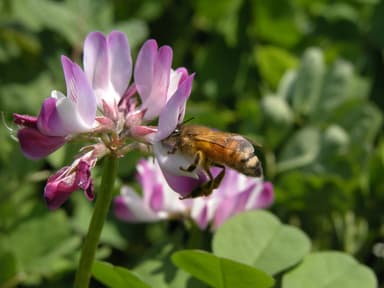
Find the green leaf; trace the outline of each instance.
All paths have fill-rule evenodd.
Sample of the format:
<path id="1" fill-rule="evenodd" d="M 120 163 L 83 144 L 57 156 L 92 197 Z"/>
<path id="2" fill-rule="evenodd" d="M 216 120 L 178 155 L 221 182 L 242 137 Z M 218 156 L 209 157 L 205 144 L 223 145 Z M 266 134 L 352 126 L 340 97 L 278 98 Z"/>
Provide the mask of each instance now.
<path id="1" fill-rule="evenodd" d="M 291 98 L 295 87 L 295 84 L 297 76 L 297 71 L 292 69 L 285 72 L 280 81 L 277 90 L 277 96 L 281 97 L 287 101 Z"/>
<path id="2" fill-rule="evenodd" d="M 357 100 L 350 101 L 335 111 L 335 121 L 349 133 L 351 140 L 351 142 L 355 144 L 354 148 L 360 152 L 364 152 L 362 157 L 365 157 L 367 152 L 363 150 L 371 146 L 380 130 L 383 120 L 382 112 L 373 104 L 358 98 Z"/>
<path id="3" fill-rule="evenodd" d="M 48 96 L 50 90 L 55 88 L 52 84 L 52 80 L 49 73 L 42 73 L 37 75 L 32 81 L 28 82 L 21 83 L 13 82 L 9 84 L 5 85 L 3 84 L 0 88 L 0 95 L 2 96 L 0 100 L 1 106 L 2 111 L 13 113 L 15 110 L 19 113 L 27 113 L 31 115 L 35 115 L 39 110 L 44 98 Z"/>
<path id="4" fill-rule="evenodd" d="M 15 257 L 13 253 L 0 251 L 0 286 L 3 287 L 12 287 L 16 285 L 11 285 L 12 282 L 16 282 L 17 280 L 17 273 L 18 269 Z"/>
<path id="5" fill-rule="evenodd" d="M 237 34 L 239 13 L 243 0 L 229 0 L 211 1 L 200 0 L 192 2 L 195 7 L 196 15 L 196 21 L 197 25 L 206 30 L 213 29 L 219 32 L 224 36 L 226 41 L 229 46 L 234 46 L 237 41 Z"/>
<path id="6" fill-rule="evenodd" d="M 278 97 L 273 95 L 268 95 L 263 97 L 261 103 L 264 119 L 264 124 L 265 130 L 264 135 L 268 142 L 268 147 L 275 148 L 286 137 L 291 130 L 293 126 L 294 122 L 294 115 L 291 109 L 286 101 L 282 97 Z"/>
<path id="7" fill-rule="evenodd" d="M 330 121 L 330 118 L 335 115 L 334 110 L 341 106 L 352 99 L 362 99 L 367 97 L 369 88 L 368 81 L 354 74 L 352 65 L 348 62 L 340 60 L 334 63 L 325 75 L 322 89 L 318 104 L 311 114 L 311 118 L 323 122 Z"/>
<path id="8" fill-rule="evenodd" d="M 297 21 L 292 21 L 296 16 L 296 10 L 293 4 L 295 2 L 284 0 L 271 0 L 269 1 L 257 1 L 252 2 L 251 12 L 253 17 L 249 27 L 252 36 L 259 37 L 262 39 L 278 45 L 288 47 L 292 46 L 299 41 L 301 34 Z"/>
<path id="9" fill-rule="evenodd" d="M 297 76 L 295 85 L 291 101 L 292 101 L 292 106 L 295 112 L 305 115 L 309 114 L 316 109 L 320 95 L 325 71 L 325 66 L 322 51 L 316 48 L 307 49 L 303 56 L 300 66 L 297 72 Z"/>
<path id="10" fill-rule="evenodd" d="M 227 259 L 219 257 L 204 251 L 194 250 L 185 250 L 183 251 L 179 251 L 173 254 L 172 257 L 173 262 L 179 267 L 190 273 L 197 278 L 213 287 L 221 288 L 232 287 L 241 288 L 256 287 L 260 288 L 265 287 L 271 287 L 274 283 L 274 279 L 269 276 L 265 273 L 250 266 Z"/>
<path id="11" fill-rule="evenodd" d="M 178 288 L 183 287 L 206 288 L 206 285 L 195 279 L 190 276 L 189 274 L 182 270 L 175 269 L 175 267 L 171 261 L 171 256 L 175 249 L 172 245 L 167 245 L 158 249 L 154 249 L 147 257 L 148 259 L 142 262 L 132 270 L 138 275 L 148 283 L 151 287 L 162 288 Z"/>
<path id="12" fill-rule="evenodd" d="M 288 69 L 293 68 L 297 65 L 297 59 L 291 54 L 286 50 L 278 47 L 272 46 L 258 46 L 255 50 L 255 54 L 256 60 L 262 76 L 271 86 L 272 88 L 276 88 L 280 80 L 283 75 Z"/>
<path id="13" fill-rule="evenodd" d="M 202 49 L 198 49 L 196 52 L 195 62 L 196 68 L 199 72 L 199 83 L 204 94 L 211 99 L 215 100 L 219 103 L 225 103 L 225 101 L 229 100 L 233 101 L 233 94 L 234 84 L 237 80 L 236 77 L 242 63 L 241 54 L 237 47 L 233 48 L 227 47 L 223 41 L 215 38 L 215 39 Z"/>
<path id="14" fill-rule="evenodd" d="M 355 259 L 348 255 L 338 252 L 320 252 L 310 254 L 305 258 L 301 265 L 284 275 L 282 285 L 283 288 L 339 288 L 341 287 L 346 288 L 373 288 L 377 287 L 377 281 L 373 272 L 367 267 L 358 263 Z"/>
<path id="15" fill-rule="evenodd" d="M 292 226 L 281 224 L 279 220 L 270 213 L 263 211 L 254 211 L 250 212 L 246 212 L 232 218 L 223 224 L 216 232 L 213 239 L 213 254 L 224 257 L 250 265 L 254 266 L 272 275 L 284 270 L 297 263 L 303 256 L 309 252 L 310 246 L 310 242 L 306 235 L 298 229 Z"/>
<path id="16" fill-rule="evenodd" d="M 71 224 L 73 225 L 74 229 L 84 235 L 87 233 L 87 229 L 89 225 L 90 220 L 92 216 L 93 208 L 92 204 L 80 193 L 75 193 L 71 196 L 71 200 L 74 205 L 74 211 L 73 216 L 71 220 Z M 102 232 L 100 238 L 100 242 L 122 250 L 124 250 L 126 246 L 126 240 L 119 232 L 117 227 L 114 222 L 111 221 L 114 219 L 107 219 L 104 224 Z"/>
<path id="17" fill-rule="evenodd" d="M 384 20 L 383 16 L 384 14 L 384 3 L 383 1 L 379 1 L 375 8 L 373 10 L 373 15 L 372 19 L 370 35 L 372 40 L 378 45 L 382 48 L 384 47 L 384 32 L 383 34 Z"/>
<path id="18" fill-rule="evenodd" d="M 115 266 L 109 263 L 100 261 L 96 261 L 93 265 L 92 269 L 92 273 L 95 278 L 108 287 L 115 288 L 125 287 L 140 288 L 149 288 L 150 286 L 144 282 L 133 272 L 129 270 L 119 266 Z"/>
<path id="19" fill-rule="evenodd" d="M 188 109 L 187 114 L 185 120 L 193 117 L 192 123 L 200 124 L 208 126 L 217 129 L 226 129 L 229 123 L 233 122 L 236 114 L 232 111 L 224 108 L 217 110 L 217 106 L 212 105 L 208 103 L 204 102 L 204 105 L 201 103 L 188 102 Z M 212 117 L 213 114 L 216 117 Z"/>
<path id="20" fill-rule="evenodd" d="M 148 35 L 149 33 L 148 28 L 145 22 L 138 19 L 130 19 L 129 21 L 125 21 L 117 24 L 118 25 L 115 25 L 114 29 L 119 30 L 123 32 L 127 35 L 131 49 L 139 46 L 145 39 Z"/>
<path id="21" fill-rule="evenodd" d="M 46 27 L 61 34 L 72 44 L 76 44 L 82 41 L 82 38 L 86 32 L 82 25 L 78 25 L 81 20 L 81 13 L 77 13 L 80 11 L 71 11 L 65 3 L 42 0 L 26 0 L 22 1 L 18 0 L 16 1 L 12 1 L 14 6 L 14 12 L 18 15 L 19 19 L 23 21 L 26 26 L 38 31 Z"/>
<path id="22" fill-rule="evenodd" d="M 321 133 L 318 127 L 306 127 L 296 132 L 291 138 L 290 138 L 286 144 L 278 157 L 277 171 L 280 172 L 299 168 L 307 166 L 313 163 L 313 161 L 317 158 L 321 148 L 320 139 Z"/>
<path id="23" fill-rule="evenodd" d="M 18 273 L 24 273 L 27 283 L 39 283 L 43 276 L 47 277 L 52 274 L 68 269 L 74 266 L 73 260 L 74 252 L 80 243 L 80 239 L 71 233 L 67 218 L 63 211 L 56 211 L 32 217 L 14 228 L 14 230 L 5 235 L 0 235 L 0 248 L 4 251 L 8 251 L 13 253 L 19 265 L 19 269 Z"/>

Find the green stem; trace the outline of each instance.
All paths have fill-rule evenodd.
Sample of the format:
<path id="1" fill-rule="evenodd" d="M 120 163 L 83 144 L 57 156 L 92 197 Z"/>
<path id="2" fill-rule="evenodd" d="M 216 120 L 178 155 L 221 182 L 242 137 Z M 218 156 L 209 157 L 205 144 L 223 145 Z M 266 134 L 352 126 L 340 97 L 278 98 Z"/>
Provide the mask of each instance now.
<path id="1" fill-rule="evenodd" d="M 84 288 L 89 287 L 92 266 L 97 248 L 103 225 L 109 210 L 112 199 L 114 182 L 116 177 L 117 167 L 118 162 L 116 156 L 111 154 L 104 158 L 104 165 L 101 186 L 96 196 L 96 202 L 91 221 L 89 225 L 88 232 L 83 243 L 81 256 L 78 269 L 76 275 L 74 287 L 77 288 Z"/>

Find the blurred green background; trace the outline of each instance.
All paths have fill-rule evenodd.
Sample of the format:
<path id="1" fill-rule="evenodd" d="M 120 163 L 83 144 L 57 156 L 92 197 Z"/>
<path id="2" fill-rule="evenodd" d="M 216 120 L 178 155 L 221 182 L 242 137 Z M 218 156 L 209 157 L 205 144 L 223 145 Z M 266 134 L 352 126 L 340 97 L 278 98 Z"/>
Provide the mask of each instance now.
<path id="1" fill-rule="evenodd" d="M 42 161 L 29 161 L 20 152 L 18 145 L 11 137 L 17 128 L 12 123 L 12 112 L 37 115 L 43 99 L 49 96 L 52 89 L 66 91 L 59 56 L 64 54 L 80 64 L 83 40 L 89 32 L 97 30 L 107 33 L 115 29 L 124 31 L 128 37 L 135 59 L 138 49 L 145 39 L 154 38 L 162 45 L 171 45 L 174 50 L 174 67 L 183 66 L 196 73 L 192 95 L 188 104 L 186 118 L 194 116 L 194 122 L 245 135 L 263 145 L 259 152 L 266 171 L 266 178 L 274 183 L 276 200 L 271 210 L 282 222 L 296 225 L 309 235 L 314 245 L 313 250 L 340 250 L 351 254 L 374 270 L 383 285 L 384 254 L 379 243 L 384 242 L 384 183 L 383 179 L 384 163 L 383 115 L 384 103 L 384 1 L 374 0 L 329 1 L 293 0 L 254 1 L 250 0 L 190 1 L 163 0 L 97 1 L 0 0 L 0 107 L 3 117 L 0 142 L 0 285 L 39 287 L 66 287 L 72 280 L 82 236 L 86 230 L 92 207 L 80 193 L 75 193 L 62 209 L 51 213 L 46 209 L 42 196 L 45 181 L 52 172 L 69 163 L 79 147 L 70 144 Z M 111 214 L 102 237 L 103 246 L 98 256 L 128 267 L 135 266 L 142 259 L 157 254 L 147 250 L 164 242 L 183 242 L 188 234 L 179 223 L 162 223 L 151 225 L 130 225 L 117 221 Z M 140 154 L 131 154 L 121 160 L 116 193 L 122 183 L 134 185 L 135 164 Z M 99 170 L 94 170 L 97 186 Z"/>

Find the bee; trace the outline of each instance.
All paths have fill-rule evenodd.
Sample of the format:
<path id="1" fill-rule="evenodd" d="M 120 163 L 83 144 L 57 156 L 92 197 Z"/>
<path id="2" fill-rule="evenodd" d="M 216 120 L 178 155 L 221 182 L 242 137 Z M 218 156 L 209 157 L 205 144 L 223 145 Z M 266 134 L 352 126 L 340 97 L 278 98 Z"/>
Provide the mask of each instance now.
<path id="1" fill-rule="evenodd" d="M 163 140 L 163 144 L 167 145 L 172 148 L 168 153 L 172 154 L 177 151 L 185 155 L 192 157 L 193 161 L 189 166 L 185 167 L 179 166 L 180 171 L 192 172 L 196 169 L 201 168 L 207 175 L 209 180 L 201 186 L 182 199 L 210 195 L 214 189 L 218 188 L 225 174 L 226 165 L 227 166 L 245 175 L 255 177 L 263 177 L 263 172 L 261 163 L 254 152 L 254 148 L 250 141 L 238 134 L 218 131 L 204 126 L 196 125 L 184 125 L 182 124 L 169 136 Z M 223 169 L 215 178 L 210 171 L 211 166 Z"/>

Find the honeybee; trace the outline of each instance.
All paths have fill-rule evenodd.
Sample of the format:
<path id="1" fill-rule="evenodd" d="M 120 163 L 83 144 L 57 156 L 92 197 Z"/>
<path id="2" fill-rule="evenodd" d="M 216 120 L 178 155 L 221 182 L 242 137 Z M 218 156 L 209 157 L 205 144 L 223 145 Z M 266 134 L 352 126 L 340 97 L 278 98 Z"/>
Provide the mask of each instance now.
<path id="1" fill-rule="evenodd" d="M 193 158 L 193 162 L 187 167 L 178 167 L 183 171 L 192 172 L 196 169 L 201 168 L 207 175 L 210 180 L 182 199 L 210 195 L 214 189 L 218 188 L 225 174 L 226 166 L 230 167 L 247 176 L 262 177 L 263 173 L 261 163 L 258 158 L 254 153 L 254 148 L 250 141 L 240 135 L 232 133 L 218 131 L 204 126 L 196 125 L 180 125 L 168 138 L 163 139 L 163 144 L 168 145 L 172 149 L 167 152 L 171 154 L 177 151 Z M 222 169 L 219 174 L 214 178 L 209 168 L 213 166 L 218 167 Z"/>

